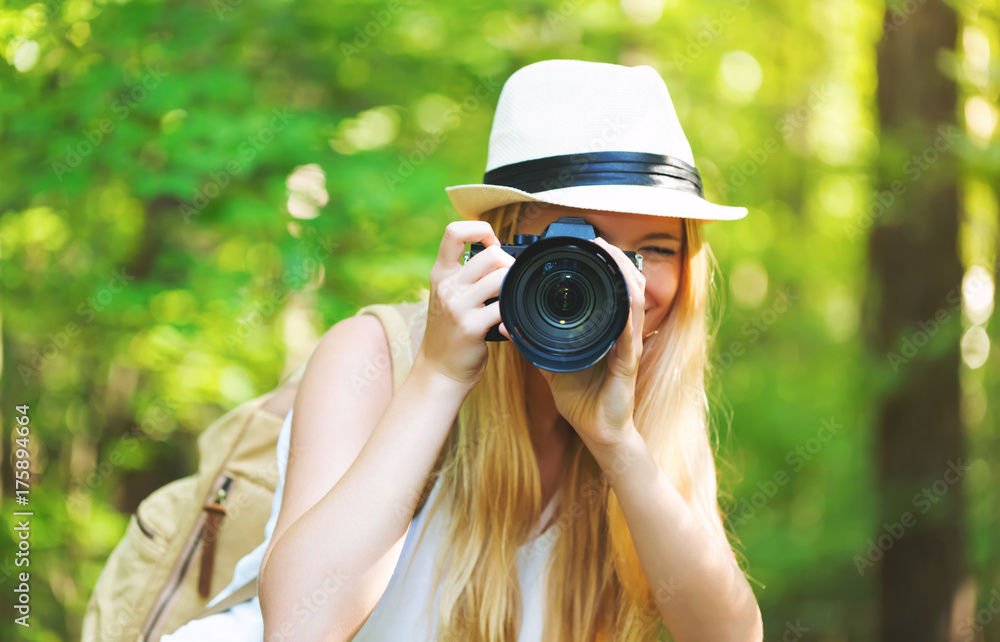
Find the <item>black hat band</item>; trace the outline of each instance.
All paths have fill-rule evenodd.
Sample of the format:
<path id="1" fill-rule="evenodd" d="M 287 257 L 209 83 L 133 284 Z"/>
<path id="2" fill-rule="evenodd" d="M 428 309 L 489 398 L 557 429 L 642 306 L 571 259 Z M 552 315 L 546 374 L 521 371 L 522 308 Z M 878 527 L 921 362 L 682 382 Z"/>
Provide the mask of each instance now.
<path id="1" fill-rule="evenodd" d="M 602 151 L 596 152 L 560 155 L 525 161 L 502 166 L 485 173 L 484 184 L 512 187 L 530 193 L 569 187 L 591 185 L 630 185 L 651 186 L 684 191 L 703 197 L 703 190 L 699 172 L 695 167 L 678 158 L 653 153 Z"/>

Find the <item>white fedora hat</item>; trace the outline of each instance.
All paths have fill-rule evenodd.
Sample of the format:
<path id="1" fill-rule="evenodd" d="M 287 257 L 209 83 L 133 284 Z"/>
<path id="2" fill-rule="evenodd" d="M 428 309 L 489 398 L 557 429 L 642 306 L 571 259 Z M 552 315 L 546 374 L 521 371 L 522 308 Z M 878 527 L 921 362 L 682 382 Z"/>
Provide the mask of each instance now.
<path id="1" fill-rule="evenodd" d="M 539 202 L 577 208 L 712 220 L 737 220 L 747 215 L 747 208 L 714 204 L 704 199 L 700 175 L 694 165 L 691 147 L 683 132 L 666 85 L 655 69 L 644 65 L 630 67 L 607 63 L 559 59 L 536 62 L 514 72 L 503 86 L 493 120 L 483 183 L 446 187 L 446 192 L 457 211 L 466 219 L 476 219 L 484 211 L 514 202 Z"/>

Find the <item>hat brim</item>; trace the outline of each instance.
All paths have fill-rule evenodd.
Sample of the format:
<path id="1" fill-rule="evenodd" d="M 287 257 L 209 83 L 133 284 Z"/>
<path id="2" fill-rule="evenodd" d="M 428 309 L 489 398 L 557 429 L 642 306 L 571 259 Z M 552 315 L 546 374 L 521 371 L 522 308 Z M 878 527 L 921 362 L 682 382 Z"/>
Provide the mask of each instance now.
<path id="1" fill-rule="evenodd" d="M 658 187 L 631 185 L 599 185 L 577 186 L 532 193 L 505 186 L 478 184 L 445 187 L 446 192 L 456 210 L 466 219 L 477 220 L 481 213 L 494 208 L 516 202 L 538 202 L 569 207 L 645 215 L 703 219 L 707 221 L 742 219 L 749 212 L 745 207 L 727 206 L 712 203 L 692 193 Z"/>

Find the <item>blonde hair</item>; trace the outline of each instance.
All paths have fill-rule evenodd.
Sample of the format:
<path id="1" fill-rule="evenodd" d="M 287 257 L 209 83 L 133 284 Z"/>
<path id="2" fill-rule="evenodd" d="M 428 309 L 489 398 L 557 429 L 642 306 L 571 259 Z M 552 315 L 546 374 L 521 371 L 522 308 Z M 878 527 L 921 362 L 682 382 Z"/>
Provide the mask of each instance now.
<path id="1" fill-rule="evenodd" d="M 541 516 L 541 485 L 537 460 L 530 439 L 525 403 L 526 362 L 510 341 L 488 342 L 488 367 L 480 384 L 466 397 L 427 486 L 440 477 L 440 489 L 424 521 L 425 529 L 435 511 L 446 510 L 444 540 L 438 553 L 433 586 L 442 588 L 438 616 L 438 641 L 497 642 L 517 639 L 522 617 L 517 565 L 519 547 L 539 545 L 546 537 L 555 539 L 548 565 L 549 581 L 543 639 L 552 641 L 655 640 L 665 633 L 657 603 L 672 596 L 672 587 L 648 586 L 619 503 L 610 488 L 609 479 L 576 434 L 564 453 L 558 521 L 530 543 L 526 540 Z M 710 369 L 707 350 L 716 328 L 709 327 L 716 262 L 701 234 L 701 221 L 684 218 L 680 282 L 672 308 L 655 334 L 645 339 L 636 389 L 634 421 L 655 460 L 709 531 L 725 539 L 724 517 L 719 507 L 712 431 L 705 382 Z M 502 243 L 510 243 L 525 204 L 515 203 L 481 213 Z"/>

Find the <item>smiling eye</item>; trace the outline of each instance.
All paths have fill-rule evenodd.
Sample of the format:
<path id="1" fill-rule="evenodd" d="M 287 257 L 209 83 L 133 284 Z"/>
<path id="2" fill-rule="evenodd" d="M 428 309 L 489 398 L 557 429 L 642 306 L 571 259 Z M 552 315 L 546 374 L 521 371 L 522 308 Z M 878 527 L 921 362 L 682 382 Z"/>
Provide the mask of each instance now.
<path id="1" fill-rule="evenodd" d="M 676 251 L 671 249 L 653 246 L 642 248 L 643 252 L 647 250 L 652 250 L 653 253 L 665 256 L 672 256 L 676 254 Z"/>

